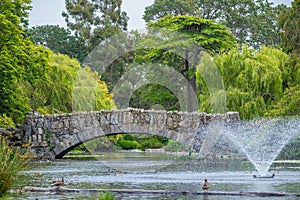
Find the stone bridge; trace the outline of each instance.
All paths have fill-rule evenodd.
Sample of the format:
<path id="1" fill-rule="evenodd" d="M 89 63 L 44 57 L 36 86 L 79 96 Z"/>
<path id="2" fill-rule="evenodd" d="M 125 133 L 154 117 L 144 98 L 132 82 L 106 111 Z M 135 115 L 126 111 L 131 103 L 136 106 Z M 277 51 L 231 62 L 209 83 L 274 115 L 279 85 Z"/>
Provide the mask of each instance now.
<path id="1" fill-rule="evenodd" d="M 31 150 L 35 158 L 48 159 L 61 158 L 71 150 L 77 146 L 92 139 L 115 134 L 130 133 L 158 135 L 180 142 L 190 147 L 198 141 L 203 141 L 204 138 L 212 138 L 205 144 L 201 145 L 208 147 L 212 140 L 217 140 L 215 133 L 219 131 L 220 127 L 219 125 L 223 123 L 235 123 L 241 121 L 237 112 L 229 112 L 225 114 L 210 114 L 193 112 L 161 111 L 134 109 L 128 109 L 126 110 L 108 110 L 65 114 L 45 115 L 34 112 L 27 113 L 25 121 L 22 139 L 23 144 L 31 143 Z"/>

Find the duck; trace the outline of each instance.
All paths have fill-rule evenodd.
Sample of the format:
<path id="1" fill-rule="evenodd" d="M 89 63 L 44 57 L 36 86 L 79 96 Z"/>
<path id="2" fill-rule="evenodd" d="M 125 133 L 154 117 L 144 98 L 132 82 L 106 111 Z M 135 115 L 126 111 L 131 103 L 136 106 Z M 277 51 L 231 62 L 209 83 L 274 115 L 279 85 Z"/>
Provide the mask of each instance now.
<path id="1" fill-rule="evenodd" d="M 42 174 L 39 172 L 34 172 L 32 173 L 36 176 L 40 176 Z"/>
<path id="2" fill-rule="evenodd" d="M 123 174 L 127 172 L 121 171 L 119 171 L 113 168 L 109 168 L 108 172 L 109 170 L 109 173 L 113 173 L 115 175 Z"/>
<path id="3" fill-rule="evenodd" d="M 58 187 L 64 185 L 64 178 L 63 176 L 61 180 L 57 180 L 52 182 L 52 186 L 57 186 Z"/>
<path id="4" fill-rule="evenodd" d="M 115 175 L 125 174 L 125 172 L 123 171 L 115 171 Z"/>
<path id="5" fill-rule="evenodd" d="M 209 184 L 206 178 L 203 185 L 202 184 L 202 189 L 206 191 L 209 189 Z"/>

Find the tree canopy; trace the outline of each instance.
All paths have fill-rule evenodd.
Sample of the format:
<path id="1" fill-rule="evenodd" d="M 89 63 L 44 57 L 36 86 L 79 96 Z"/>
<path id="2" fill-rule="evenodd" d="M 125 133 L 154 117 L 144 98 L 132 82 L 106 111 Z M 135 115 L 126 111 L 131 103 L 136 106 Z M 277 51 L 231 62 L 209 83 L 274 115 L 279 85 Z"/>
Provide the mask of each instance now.
<path id="1" fill-rule="evenodd" d="M 171 1 L 161 0 L 155 0 L 153 4 L 145 8 L 145 13 L 144 11 L 143 19 L 147 22 L 152 21 L 156 21 L 166 16 L 167 15 L 172 15 L 176 16 L 183 15 L 195 15 L 196 13 L 196 5 L 194 0 L 175 0 Z"/>
<path id="2" fill-rule="evenodd" d="M 62 14 L 66 22 L 69 29 L 75 32 L 75 36 L 82 39 L 87 46 L 89 51 L 91 50 L 103 40 L 108 37 L 121 31 L 127 29 L 127 24 L 128 18 L 125 12 L 121 11 L 121 6 L 122 0 L 66 0 L 65 2 L 66 8 L 66 12 L 63 12 Z"/>
<path id="3" fill-rule="evenodd" d="M 9 117 L 16 123 L 22 123 L 26 112 L 32 110 L 38 110 L 46 113 L 71 112 L 73 108 L 72 104 L 73 97 L 72 97 L 74 81 L 77 76 L 77 71 L 81 68 L 79 62 L 66 56 L 54 53 L 43 46 L 32 43 L 25 33 L 21 24 L 21 20 L 27 16 L 30 1 L 24 0 L 13 1 L 5 0 L 0 3 L 0 98 L 0 119 Z M 105 83 L 101 81 L 99 75 L 86 67 L 84 69 L 96 83 L 95 92 L 95 109 L 111 109 L 114 105 L 111 94 L 109 94 Z M 45 41 L 50 41 L 51 36 Z M 63 35 L 67 32 L 61 31 Z"/>
<path id="4" fill-rule="evenodd" d="M 52 50 L 53 52 L 68 55 L 73 58 L 75 58 L 82 62 L 84 58 L 85 58 L 87 53 L 87 49 L 82 40 L 79 39 L 72 35 L 70 30 L 64 28 L 57 25 L 45 25 L 41 26 L 38 26 L 30 28 L 27 32 L 27 34 L 31 40 L 31 41 L 37 45 L 42 45 Z"/>
<path id="5" fill-rule="evenodd" d="M 32 85 L 35 81 L 45 79 L 45 69 L 47 66 L 47 54 L 43 48 L 37 47 L 28 39 L 24 37 L 24 32 L 22 28 L 20 19 L 26 18 L 27 14 L 26 8 L 28 8 L 30 1 L 12 1 L 6 0 L 1 2 L 0 11 L 0 86 L 0 113 L 12 118 L 16 121 L 21 121 L 24 113 L 30 109 L 27 103 L 28 97 L 23 96 L 23 92 L 19 87 L 20 83 L 27 82 Z"/>
<path id="6" fill-rule="evenodd" d="M 241 119 L 248 119 L 260 116 L 277 116 L 281 114 L 299 114 L 299 109 L 297 109 L 295 105 L 299 104 L 299 98 L 295 96 L 299 93 L 299 87 L 294 85 L 297 80 L 291 78 L 292 70 L 294 66 L 290 62 L 289 56 L 280 50 L 268 47 L 263 47 L 258 51 L 251 50 L 245 45 L 240 53 L 239 49 L 234 49 L 228 52 L 224 52 L 214 57 L 215 63 L 218 67 L 223 79 L 225 87 L 227 100 L 227 109 L 230 110 L 239 111 Z M 203 101 L 200 106 L 200 110 L 207 112 L 210 112 L 211 106 L 209 101 Z M 210 97 L 207 90 L 201 94 L 203 99 L 209 99 Z M 198 82 L 202 83 L 201 78 L 197 76 Z M 293 99 L 293 102 L 287 103 L 288 99 Z M 278 111 L 279 105 L 290 105 L 281 107 Z"/>
<path id="7" fill-rule="evenodd" d="M 142 40 L 141 45 L 145 47 L 152 43 L 156 44 L 154 47 L 147 50 L 141 51 L 136 55 L 136 62 L 144 63 L 145 62 L 160 63 L 175 69 L 188 80 L 187 90 L 188 108 L 189 111 L 197 109 L 192 106 L 196 103 L 192 101 L 192 93 L 195 93 L 196 89 L 195 74 L 195 68 L 200 59 L 200 51 L 208 51 L 214 54 L 215 53 L 232 48 L 236 45 L 236 41 L 234 37 L 225 26 L 215 23 L 211 20 L 208 20 L 192 16 L 178 16 L 168 15 L 155 22 L 149 22 L 148 26 L 153 34 L 157 33 L 161 34 L 161 38 L 156 41 L 150 38 Z"/>
<path id="8" fill-rule="evenodd" d="M 33 110 L 45 113 L 69 113 L 75 111 L 89 111 L 90 109 L 86 110 L 84 104 L 88 104 L 88 99 L 94 99 L 92 110 L 110 109 L 115 107 L 112 97 L 112 94 L 109 94 L 106 85 L 100 78 L 97 72 L 92 72 L 88 66 L 82 68 L 77 60 L 73 59 L 66 55 L 58 54 L 49 51 L 49 66 L 46 75 L 46 80 L 37 82 L 34 86 L 29 86 L 25 83 L 23 90 L 27 92 L 27 96 L 30 96 L 30 106 Z M 76 91 L 78 90 L 78 86 L 93 82 L 92 94 L 84 93 L 85 102 L 79 102 L 83 100 L 76 96 Z M 88 88 L 82 87 L 79 92 L 85 92 Z M 81 79 L 82 74 L 84 74 L 84 79 Z"/>
<path id="9" fill-rule="evenodd" d="M 277 24 L 277 14 L 281 6 L 275 6 L 267 0 L 235 0 L 231 1 L 223 0 L 219 1 L 203 0 L 188 0 L 190 1 L 176 0 L 171 3 L 167 0 L 155 0 L 154 3 L 146 8 L 143 18 L 146 22 L 155 21 L 169 14 L 176 15 L 186 15 L 197 16 L 206 19 L 214 20 L 216 22 L 226 25 L 237 38 L 239 44 L 247 43 L 248 45 L 257 49 L 262 45 L 267 45 L 278 46 L 280 42 L 279 30 Z"/>
<path id="10" fill-rule="evenodd" d="M 297 54 L 298 57 L 300 57 L 300 9 L 300 0 L 294 0 L 292 3 L 292 7 L 282 10 L 279 16 L 279 26 L 281 27 L 282 31 L 283 46 L 285 50 L 289 53 L 293 53 Z"/>

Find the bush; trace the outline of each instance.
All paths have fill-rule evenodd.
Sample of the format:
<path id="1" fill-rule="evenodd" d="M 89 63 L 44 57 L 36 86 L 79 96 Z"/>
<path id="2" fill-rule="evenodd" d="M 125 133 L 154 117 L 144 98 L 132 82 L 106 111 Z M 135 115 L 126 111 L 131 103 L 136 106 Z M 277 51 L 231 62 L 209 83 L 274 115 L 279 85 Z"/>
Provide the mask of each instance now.
<path id="1" fill-rule="evenodd" d="M 120 148 L 121 146 L 121 148 L 126 150 L 133 149 L 140 149 L 141 147 L 141 146 L 137 141 L 133 141 L 121 139 L 118 144 Z"/>
<path id="2" fill-rule="evenodd" d="M 134 141 L 135 139 L 133 135 L 127 134 L 122 138 L 125 140 Z"/>
<path id="3" fill-rule="evenodd" d="M 153 136 L 149 138 L 148 138 L 141 143 L 142 147 L 146 149 L 147 148 L 159 148 L 163 146 L 162 142 L 157 138 L 158 137 Z"/>
<path id="4" fill-rule="evenodd" d="M 5 196 L 8 191 L 16 181 L 18 176 L 18 172 L 25 169 L 28 165 L 29 160 L 29 156 L 16 149 L 13 149 L 13 147 L 7 145 L 7 141 L 2 137 L 0 137 L 0 198 L 4 196 Z"/>
<path id="5" fill-rule="evenodd" d="M 15 125 L 12 119 L 6 116 L 6 114 L 2 114 L 1 116 L 0 114 L 0 128 L 6 128 L 10 126 L 13 127 L 15 127 Z"/>

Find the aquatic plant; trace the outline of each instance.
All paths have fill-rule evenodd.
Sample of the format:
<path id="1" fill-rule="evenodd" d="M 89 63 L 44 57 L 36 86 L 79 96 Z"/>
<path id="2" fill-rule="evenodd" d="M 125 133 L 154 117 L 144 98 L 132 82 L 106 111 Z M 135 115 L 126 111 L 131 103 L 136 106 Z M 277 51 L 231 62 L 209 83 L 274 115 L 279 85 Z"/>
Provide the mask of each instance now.
<path id="1" fill-rule="evenodd" d="M 100 193 L 99 198 L 99 200 L 114 200 L 115 199 L 115 195 L 114 195 L 110 192 L 108 191 L 104 193 Z"/>
<path id="2" fill-rule="evenodd" d="M 0 198 L 4 197 L 12 186 L 18 181 L 18 172 L 27 168 L 30 157 L 29 154 L 17 149 L 12 147 L 8 145 L 6 138 L 2 137 L 0 137 Z"/>

